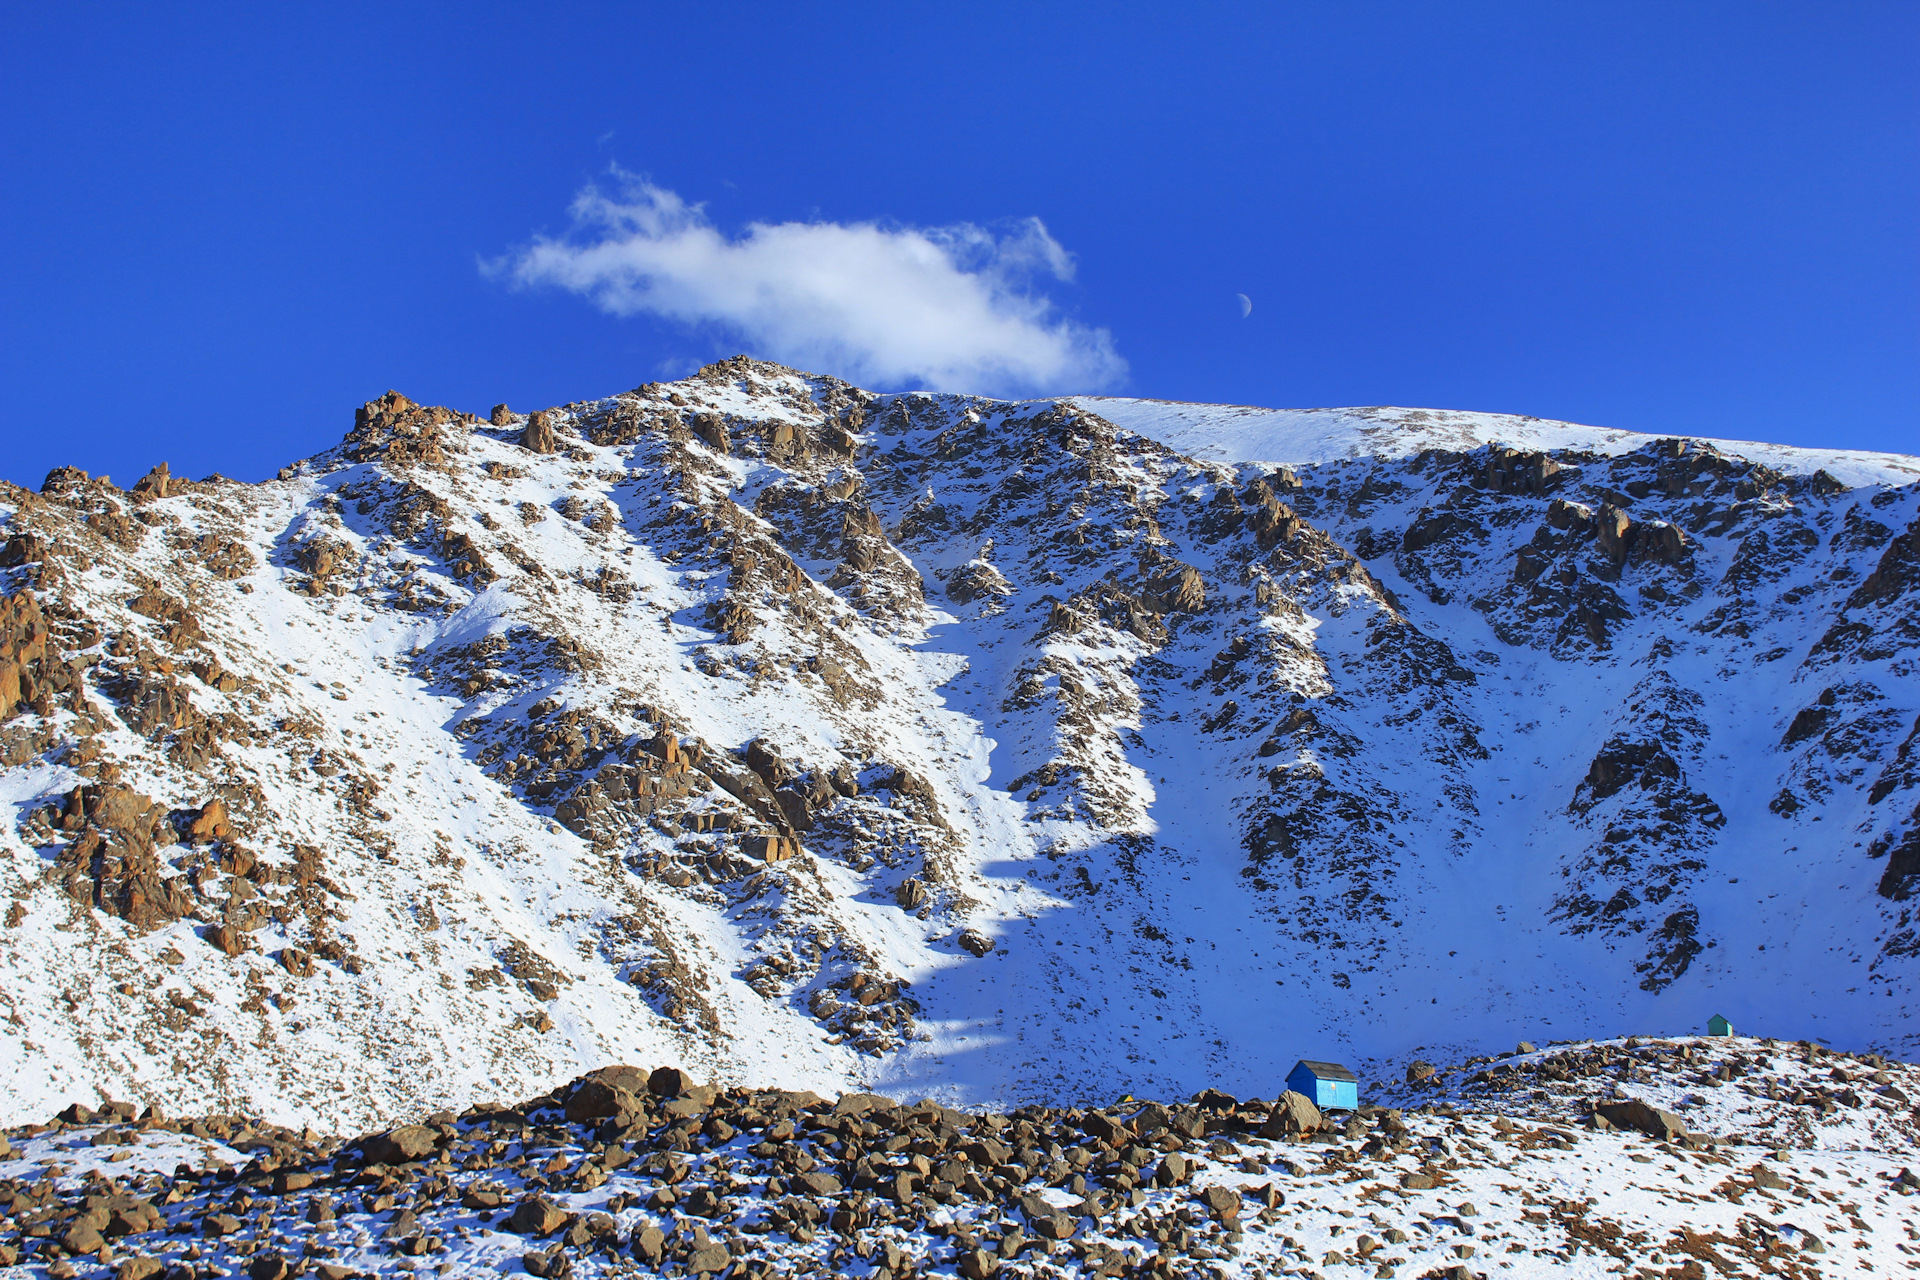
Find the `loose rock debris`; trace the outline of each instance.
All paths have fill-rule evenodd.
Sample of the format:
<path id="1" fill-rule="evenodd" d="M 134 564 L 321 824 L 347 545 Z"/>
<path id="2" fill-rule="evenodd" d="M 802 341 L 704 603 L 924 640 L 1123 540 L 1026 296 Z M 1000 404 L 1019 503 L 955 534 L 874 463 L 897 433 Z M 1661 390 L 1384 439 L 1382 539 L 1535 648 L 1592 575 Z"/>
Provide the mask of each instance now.
<path id="1" fill-rule="evenodd" d="M 1186 1101 L 970 1113 L 927 1100 L 717 1087 L 678 1069 L 611 1066 L 516 1106 L 477 1106 L 343 1140 L 223 1115 L 176 1121 L 116 1104 L 97 1115 L 76 1104 L 51 1123 L 11 1131 L 0 1167 L 0 1260 L 22 1274 L 167 1280 L 456 1274 L 957 1277 L 1150 1276 L 1449 1277 L 1564 1275 L 1817 1277 L 1920 1270 L 1909 1109 L 1901 1148 L 1770 1146 L 1771 1129 L 1710 1133 L 1675 1127 L 1664 1108 L 1529 1090 L 1519 1108 L 1430 1085 L 1421 1104 L 1324 1115 L 1300 1095 L 1244 1100 L 1210 1089 Z M 1642 1065 L 1686 1051 L 1692 1065 L 1789 1056 L 1911 1084 L 1914 1068 L 1774 1042 L 1582 1044 L 1503 1064 L 1517 1071 L 1572 1054 Z"/>

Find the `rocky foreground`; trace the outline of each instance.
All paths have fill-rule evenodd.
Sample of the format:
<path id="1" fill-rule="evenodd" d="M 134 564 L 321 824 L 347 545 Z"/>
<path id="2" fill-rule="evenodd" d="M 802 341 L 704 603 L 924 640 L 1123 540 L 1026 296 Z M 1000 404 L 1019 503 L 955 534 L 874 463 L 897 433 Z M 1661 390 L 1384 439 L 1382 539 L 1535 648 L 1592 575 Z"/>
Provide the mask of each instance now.
<path id="1" fill-rule="evenodd" d="M 674 1068 L 607 1067 L 525 1103 L 446 1112 L 347 1141 L 228 1115 L 176 1120 L 113 1103 L 97 1114 L 76 1103 L 50 1123 L 11 1130 L 0 1150 L 0 1274 L 43 1276 L 344 1278 L 372 1274 L 848 1276 L 1352 1276 L 1627 1275 L 1645 1277 L 1886 1275 L 1918 1269 L 1915 1066 L 1773 1040 L 1687 1038 L 1532 1047 L 1444 1072 L 1418 1062 L 1353 1115 L 1323 1115 L 1298 1093 L 1245 1101 L 1211 1089 L 1186 1100 L 975 1113 L 879 1096 L 717 1088 Z"/>

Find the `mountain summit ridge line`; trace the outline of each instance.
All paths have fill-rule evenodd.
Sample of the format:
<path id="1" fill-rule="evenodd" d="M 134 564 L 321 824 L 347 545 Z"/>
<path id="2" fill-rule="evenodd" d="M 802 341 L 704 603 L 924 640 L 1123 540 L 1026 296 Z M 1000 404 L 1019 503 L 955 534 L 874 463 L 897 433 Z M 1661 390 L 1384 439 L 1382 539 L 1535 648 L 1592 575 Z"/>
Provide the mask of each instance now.
<path id="1" fill-rule="evenodd" d="M 0 758 L 9 906 L 0 936 L 10 1123 L 95 1094 L 351 1129 L 434 1107 L 519 1097 L 608 1062 L 677 1062 L 727 1082 L 1007 1105 L 1106 1094 L 1265 1093 L 1298 1057 L 1350 1060 L 1366 1071 L 1532 1039 L 1691 1031 L 1719 1012 L 1746 1030 L 1910 1056 L 1918 1040 L 1905 1004 L 1920 946 L 1920 458 L 1660 437 L 1433 409 L 1272 410 L 1093 397 L 1011 402 L 948 394 L 884 394 L 739 356 L 680 381 L 524 414 L 421 407 L 395 391 L 364 405 L 344 442 L 258 485 L 153 472 L 126 490 L 62 467 L 39 490 L 0 488 Z"/>

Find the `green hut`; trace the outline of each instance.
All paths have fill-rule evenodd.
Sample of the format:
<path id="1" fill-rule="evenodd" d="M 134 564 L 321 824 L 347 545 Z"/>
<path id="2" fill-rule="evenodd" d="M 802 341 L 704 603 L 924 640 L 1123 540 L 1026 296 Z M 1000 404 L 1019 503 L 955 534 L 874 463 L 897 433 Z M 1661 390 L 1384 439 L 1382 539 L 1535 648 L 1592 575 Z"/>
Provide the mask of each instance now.
<path id="1" fill-rule="evenodd" d="M 1719 1014 L 1715 1014 L 1708 1022 L 1708 1035 L 1715 1037 L 1731 1037 L 1734 1033 L 1733 1026 L 1728 1019 Z"/>

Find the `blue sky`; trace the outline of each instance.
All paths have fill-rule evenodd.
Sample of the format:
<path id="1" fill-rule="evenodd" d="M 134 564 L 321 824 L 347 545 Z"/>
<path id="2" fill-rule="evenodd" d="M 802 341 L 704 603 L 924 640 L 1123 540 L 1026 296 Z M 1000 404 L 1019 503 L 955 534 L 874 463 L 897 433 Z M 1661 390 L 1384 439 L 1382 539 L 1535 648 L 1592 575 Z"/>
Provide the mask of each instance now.
<path id="1" fill-rule="evenodd" d="M 982 391 L 1086 390 L 1267 405 L 1402 404 L 1517 412 L 1642 430 L 1918 451 L 1920 6 L 1896 4 L 1667 3 L 1654 4 L 870 5 L 13 5 L 0 20 L 9 65 L 0 148 L 0 385 L 9 422 L 0 475 L 33 486 L 59 462 L 130 481 L 154 462 L 254 479 L 340 438 L 356 404 L 387 389 L 482 412 L 501 399 L 523 409 L 613 392 L 743 350 L 895 386 L 977 384 Z M 591 187 L 600 221 L 569 212 Z"/>

